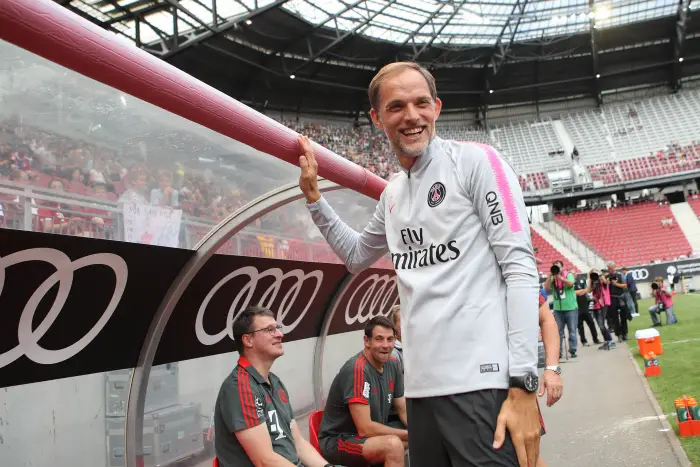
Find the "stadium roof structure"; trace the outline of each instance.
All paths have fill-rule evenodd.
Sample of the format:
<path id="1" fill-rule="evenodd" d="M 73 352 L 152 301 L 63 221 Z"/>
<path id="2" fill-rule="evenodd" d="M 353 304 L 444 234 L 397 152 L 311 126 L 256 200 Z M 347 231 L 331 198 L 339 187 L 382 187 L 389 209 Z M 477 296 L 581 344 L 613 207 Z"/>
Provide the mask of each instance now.
<path id="1" fill-rule="evenodd" d="M 63 6 L 243 102 L 255 106 L 309 112 L 338 112 L 358 115 L 369 107 L 365 90 L 374 73 L 384 64 L 397 60 L 417 61 L 434 72 L 445 110 L 482 109 L 495 105 L 589 96 L 601 102 L 603 93 L 624 88 L 665 84 L 675 91 L 687 78 L 700 75 L 700 3 L 682 0 L 493 0 L 477 1 L 441 0 L 53 0 Z"/>

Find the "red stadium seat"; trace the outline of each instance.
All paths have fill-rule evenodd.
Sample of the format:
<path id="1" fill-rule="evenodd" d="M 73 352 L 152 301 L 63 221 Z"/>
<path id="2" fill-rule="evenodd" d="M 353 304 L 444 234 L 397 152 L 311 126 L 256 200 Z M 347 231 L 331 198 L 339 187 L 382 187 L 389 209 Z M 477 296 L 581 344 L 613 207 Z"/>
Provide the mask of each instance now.
<path id="1" fill-rule="evenodd" d="M 643 202 L 633 205 L 624 205 L 609 209 L 574 212 L 568 215 L 564 214 L 555 215 L 558 222 L 568 228 L 583 242 L 605 260 L 612 260 L 622 265 L 646 264 L 655 260 L 671 260 L 681 255 L 688 254 L 692 248 L 676 221 L 669 205 L 659 205 L 655 202 Z M 634 233 L 634 242 L 625 241 L 623 233 Z M 670 226 L 662 226 L 663 219 L 674 219 L 674 224 Z"/>
<path id="2" fill-rule="evenodd" d="M 215 467 L 219 467 L 218 457 L 214 457 L 212 462 L 212 466 Z"/>
<path id="3" fill-rule="evenodd" d="M 549 242 L 533 229 L 531 229 L 531 235 L 533 247 L 538 249 L 536 256 L 541 263 L 537 265 L 539 271 L 544 274 L 549 274 L 550 268 L 555 260 L 562 260 L 565 264 L 565 269 L 577 275 L 580 271 L 574 264 Z"/>
<path id="4" fill-rule="evenodd" d="M 309 436 L 310 442 L 315 449 L 321 454 L 320 447 L 318 443 L 318 435 L 323 415 L 323 411 L 313 411 L 309 418 Z"/>

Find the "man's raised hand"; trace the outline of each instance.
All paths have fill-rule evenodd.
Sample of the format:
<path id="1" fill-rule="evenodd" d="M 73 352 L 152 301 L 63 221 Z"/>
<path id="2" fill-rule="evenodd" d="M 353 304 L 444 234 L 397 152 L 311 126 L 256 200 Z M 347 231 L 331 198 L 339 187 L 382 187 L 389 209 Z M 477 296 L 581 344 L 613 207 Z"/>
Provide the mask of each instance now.
<path id="1" fill-rule="evenodd" d="M 308 204 L 313 203 L 319 200 L 321 195 L 318 189 L 317 176 L 317 171 L 318 167 L 312 147 L 308 137 L 299 135 L 298 139 L 300 147 L 301 154 L 299 158 L 299 163 L 301 170 L 301 174 L 299 180 L 299 185 L 306 198 Z"/>

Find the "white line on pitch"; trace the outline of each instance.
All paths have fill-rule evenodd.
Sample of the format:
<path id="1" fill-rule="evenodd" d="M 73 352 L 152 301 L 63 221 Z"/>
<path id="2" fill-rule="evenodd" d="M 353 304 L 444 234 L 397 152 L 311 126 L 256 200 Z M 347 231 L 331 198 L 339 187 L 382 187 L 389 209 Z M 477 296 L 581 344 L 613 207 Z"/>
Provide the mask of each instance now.
<path id="1" fill-rule="evenodd" d="M 691 342 L 700 341 L 700 338 L 693 338 L 695 339 L 690 339 L 682 340 L 667 342 L 662 342 L 662 345 L 665 345 L 678 344 Z"/>

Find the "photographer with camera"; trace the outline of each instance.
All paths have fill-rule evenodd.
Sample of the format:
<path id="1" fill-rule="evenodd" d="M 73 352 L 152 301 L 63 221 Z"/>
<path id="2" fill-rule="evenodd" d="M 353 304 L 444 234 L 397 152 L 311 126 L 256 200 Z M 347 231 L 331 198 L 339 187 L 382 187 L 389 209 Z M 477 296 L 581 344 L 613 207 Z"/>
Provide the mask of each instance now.
<path id="1" fill-rule="evenodd" d="M 607 279 L 610 285 L 610 305 L 608 309 L 608 317 L 612 323 L 615 334 L 620 342 L 628 340 L 628 326 L 627 321 L 632 319 L 629 311 L 627 305 L 624 295 L 628 287 L 621 274 L 616 271 L 614 262 L 607 263 Z"/>
<path id="2" fill-rule="evenodd" d="M 574 274 L 566 271 L 562 260 L 557 260 L 553 264 L 550 270 L 550 275 L 546 280 L 544 284 L 544 289 L 553 294 L 553 309 L 555 318 L 559 331 L 561 341 L 565 340 L 565 327 L 568 328 L 569 338 L 569 351 L 571 358 L 576 358 L 577 344 L 578 314 L 578 305 L 576 295 L 574 290 L 575 278 Z M 563 349 L 560 349 L 560 358 L 562 358 Z"/>
<path id="3" fill-rule="evenodd" d="M 653 323 L 653 327 L 662 326 L 657 313 L 666 312 L 666 324 L 668 325 L 677 323 L 677 319 L 675 316 L 673 309 L 673 301 L 672 294 L 663 289 L 663 278 L 659 276 L 655 278 L 655 282 L 651 283 L 652 290 L 652 294 L 655 300 L 655 305 L 651 306 L 648 310 L 651 316 Z"/>
<path id="4" fill-rule="evenodd" d="M 589 294 L 590 294 L 588 280 L 584 275 L 576 279 L 575 290 L 578 306 L 578 332 L 581 344 L 585 347 L 589 345 L 585 335 L 584 322 L 588 325 L 594 345 L 600 345 L 600 343 L 596 326 L 594 319 L 591 313 L 591 304 L 592 300 Z"/>
<path id="5" fill-rule="evenodd" d="M 610 300 L 609 285 L 606 278 L 601 275 L 600 271 L 594 268 L 589 273 L 589 284 L 588 289 L 582 292 L 587 293 L 590 292 L 593 298 L 592 305 L 592 314 L 594 319 L 598 324 L 604 339 L 604 343 L 597 349 L 601 350 L 610 350 L 616 348 L 616 344 L 612 341 L 612 337 L 606 325 L 606 317 L 608 308 L 610 304 Z M 580 289 L 577 293 L 582 293 Z"/>

